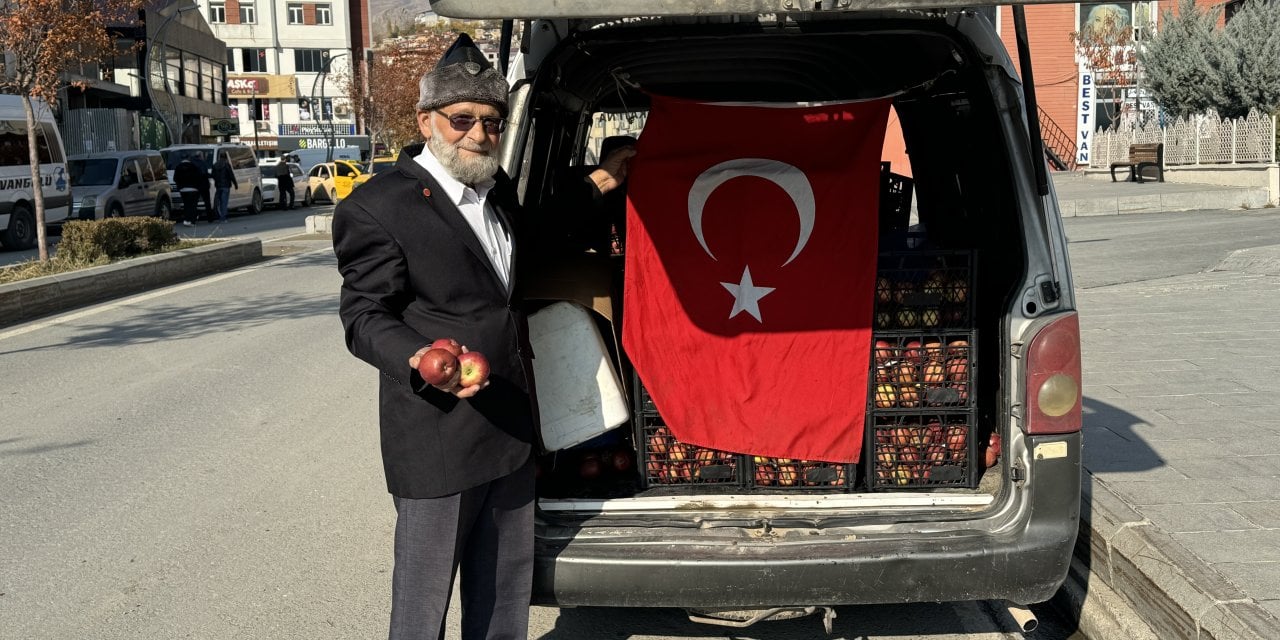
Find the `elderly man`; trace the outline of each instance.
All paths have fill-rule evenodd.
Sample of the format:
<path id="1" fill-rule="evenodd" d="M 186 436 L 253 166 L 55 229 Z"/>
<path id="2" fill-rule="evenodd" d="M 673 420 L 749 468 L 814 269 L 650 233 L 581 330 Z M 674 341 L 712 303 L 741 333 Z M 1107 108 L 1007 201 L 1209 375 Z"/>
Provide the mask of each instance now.
<path id="1" fill-rule="evenodd" d="M 501 172 L 495 153 L 507 113 L 507 84 L 466 35 L 462 34 L 434 69 L 421 76 L 417 123 L 426 142 L 404 148 L 394 169 L 379 174 L 336 207 L 332 236 L 341 274 L 340 314 L 350 352 L 379 369 L 381 448 L 387 485 L 397 508 L 390 639 L 442 638 L 454 574 L 460 572 L 464 640 L 526 638 L 532 574 L 534 478 L 532 458 L 536 419 L 526 317 L 518 296 L 521 251 L 518 207 L 510 179 Z M 432 387 L 415 368 L 431 341 L 448 337 L 487 356 L 492 370 L 487 384 L 459 387 L 454 380 Z"/>

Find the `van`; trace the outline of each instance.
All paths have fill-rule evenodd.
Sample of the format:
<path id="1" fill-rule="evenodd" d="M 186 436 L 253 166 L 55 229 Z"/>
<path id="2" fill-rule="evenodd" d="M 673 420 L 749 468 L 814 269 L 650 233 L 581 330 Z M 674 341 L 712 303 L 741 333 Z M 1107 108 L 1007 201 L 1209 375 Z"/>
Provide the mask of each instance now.
<path id="1" fill-rule="evenodd" d="M 68 157 L 68 166 L 74 197 L 72 217 L 82 220 L 95 220 L 107 217 L 136 216 L 154 216 L 169 220 L 172 209 L 170 189 L 163 156 L 156 150 L 136 150 L 85 154 Z"/>
<path id="2" fill-rule="evenodd" d="M 0 244 L 11 250 L 29 249 L 37 243 L 37 233 L 29 153 L 28 133 L 25 112 L 19 95 L 0 95 Z M 37 136 L 39 171 L 44 199 L 45 224 L 50 225 L 61 224 L 68 216 L 71 192 L 65 164 L 65 149 L 50 106 L 38 99 L 31 98 L 39 130 Z"/>
<path id="3" fill-rule="evenodd" d="M 173 171 L 185 158 L 190 158 L 211 176 L 213 166 L 218 156 L 226 156 L 234 170 L 238 186 L 231 190 L 228 203 L 229 210 L 242 209 L 252 214 L 261 213 L 264 207 L 261 178 L 256 156 L 248 145 L 227 143 L 215 144 L 183 144 L 166 147 L 160 150 L 165 162 L 172 200 L 171 207 L 179 210 L 183 207 L 180 194 L 173 180 Z M 211 198 L 213 187 L 210 183 Z"/>
<path id="4" fill-rule="evenodd" d="M 858 199 L 878 215 L 867 265 L 855 275 L 875 282 L 863 303 L 873 308 L 848 334 L 861 336 L 867 389 L 840 385 L 857 361 L 776 362 L 796 372 L 796 383 L 762 390 L 737 412 L 744 416 L 774 397 L 819 391 L 842 397 L 862 425 L 860 458 L 831 462 L 728 445 L 717 451 L 680 441 L 667 416 L 694 414 L 726 390 L 706 383 L 691 395 L 639 365 L 636 344 L 660 354 L 667 344 L 647 344 L 627 326 L 637 318 L 677 317 L 699 298 L 646 310 L 629 298 L 601 335 L 622 326 L 623 340 L 613 359 L 632 408 L 629 423 L 584 443 L 540 456 L 535 527 L 534 604 L 557 606 L 676 607 L 725 624 L 852 604 L 995 600 L 1018 606 L 1049 600 L 1066 578 L 1079 525 L 1081 478 L 1081 400 L 1079 328 L 1063 227 L 1039 134 L 1032 78 L 1022 75 L 983 11 L 902 0 L 877 1 L 875 11 L 858 11 L 859 3 L 794 0 L 565 2 L 561 0 L 435 0 L 432 10 L 450 18 L 527 20 L 514 77 L 501 158 L 524 206 L 551 216 L 558 185 L 577 184 L 605 129 L 628 124 L 639 134 L 641 160 L 654 127 L 649 106 L 680 101 L 701 105 L 785 107 L 833 105 L 831 120 L 842 119 L 840 104 L 888 99 L 900 127 L 909 159 L 850 177 L 871 185 Z M 708 194 L 691 189 L 672 217 L 686 247 L 712 269 L 727 239 L 761 236 L 734 214 L 719 217 L 719 236 L 703 235 Z M 744 275 L 705 290 L 753 328 L 749 315 L 779 313 L 777 284 Z M 633 246 L 654 241 L 632 234 L 607 261 L 615 304 L 633 276 Z M 668 354 L 711 378 L 723 368 L 749 379 L 750 371 L 735 369 L 748 349 L 711 362 L 698 353 Z M 788 136 L 746 126 L 733 131 L 794 155 Z M 775 267 L 807 236 L 805 216 L 785 232 Z M 748 180 L 739 184 L 769 202 L 784 192 Z M 725 125 L 713 116 L 681 121 L 706 133 Z M 802 197 L 778 205 L 792 225 Z M 677 269 L 683 256 L 672 253 L 651 264 Z M 799 433 L 783 416 L 772 428 L 784 434 Z M 848 294 L 833 289 L 819 299 L 829 306 Z M 718 416 L 725 430 L 738 429 L 740 417 Z M 708 339 L 717 344 L 736 336 L 717 332 Z"/>

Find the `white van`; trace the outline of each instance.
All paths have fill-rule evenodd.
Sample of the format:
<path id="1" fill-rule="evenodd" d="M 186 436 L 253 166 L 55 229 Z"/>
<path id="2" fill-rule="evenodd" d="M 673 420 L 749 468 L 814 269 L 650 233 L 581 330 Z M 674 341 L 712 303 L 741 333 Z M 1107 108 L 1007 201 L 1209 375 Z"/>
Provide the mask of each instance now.
<path id="1" fill-rule="evenodd" d="M 0 242 L 6 249 L 19 250 L 32 248 L 37 240 L 37 232 L 30 165 L 26 117 L 20 97 L 15 95 L 0 95 Z M 71 194 L 69 177 L 66 172 L 64 147 L 50 107 L 42 101 L 32 98 L 32 104 L 38 125 L 37 140 L 41 182 L 45 206 L 45 224 L 59 224 L 68 217 Z"/>
<path id="2" fill-rule="evenodd" d="M 173 171 L 183 159 L 190 158 L 210 176 L 216 160 L 215 154 L 227 156 L 236 175 L 237 187 L 231 190 L 228 207 L 230 210 L 243 209 L 252 214 L 259 214 L 264 208 L 261 176 L 256 157 L 249 146 L 242 144 L 220 143 L 222 144 L 183 144 L 170 146 L 160 150 L 166 165 L 168 178 L 170 182 L 173 208 L 179 210 L 183 207 L 177 186 L 173 181 Z M 213 186 L 211 182 L 210 187 L 211 199 L 213 194 Z"/>

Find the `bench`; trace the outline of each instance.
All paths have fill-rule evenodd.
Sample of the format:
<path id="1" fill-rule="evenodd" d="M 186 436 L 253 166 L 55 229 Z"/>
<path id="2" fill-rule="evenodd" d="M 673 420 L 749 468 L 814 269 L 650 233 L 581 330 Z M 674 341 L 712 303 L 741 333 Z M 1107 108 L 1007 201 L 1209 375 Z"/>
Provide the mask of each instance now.
<path id="1" fill-rule="evenodd" d="M 1111 163 L 1110 168 L 1112 180 L 1116 181 L 1116 168 L 1127 168 L 1129 173 L 1126 181 L 1144 182 L 1143 170 L 1150 168 L 1155 170 L 1155 174 L 1159 182 L 1164 182 L 1163 161 L 1163 143 L 1138 143 L 1129 145 L 1129 157 L 1127 162 L 1119 162 Z"/>

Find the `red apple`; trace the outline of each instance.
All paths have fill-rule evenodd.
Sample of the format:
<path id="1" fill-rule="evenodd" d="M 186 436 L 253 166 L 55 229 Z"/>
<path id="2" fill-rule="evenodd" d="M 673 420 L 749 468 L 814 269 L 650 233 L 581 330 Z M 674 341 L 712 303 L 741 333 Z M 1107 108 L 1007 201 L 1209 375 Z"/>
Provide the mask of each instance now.
<path id="1" fill-rule="evenodd" d="M 878 365 L 883 365 L 890 361 L 893 357 L 894 348 L 892 344 L 885 340 L 876 340 L 875 345 L 875 360 Z"/>
<path id="2" fill-rule="evenodd" d="M 624 473 L 630 471 L 634 464 L 632 456 L 630 452 L 623 449 L 619 449 L 610 454 L 609 461 L 614 471 L 620 473 Z"/>
<path id="3" fill-rule="evenodd" d="M 443 349 L 449 351 L 455 356 L 459 356 L 463 353 L 461 344 L 452 338 L 441 338 L 432 342 L 430 347 L 434 349 Z"/>
<path id="4" fill-rule="evenodd" d="M 465 388 L 481 384 L 488 379 L 490 371 L 489 361 L 480 353 L 475 351 L 469 351 L 457 357 L 459 374 L 459 385 Z"/>
<path id="5" fill-rule="evenodd" d="M 449 351 L 442 349 L 433 348 L 424 353 L 418 363 L 418 370 L 423 380 L 434 386 L 445 386 L 456 379 L 460 368 L 459 358 Z"/>
<path id="6" fill-rule="evenodd" d="M 911 340 L 905 343 L 902 355 L 903 358 L 909 361 L 916 361 L 920 359 L 922 355 L 921 350 L 921 341 L 917 340 Z"/>
<path id="7" fill-rule="evenodd" d="M 988 444 L 985 455 L 985 463 L 988 468 L 993 467 L 998 461 L 1001 453 L 1002 439 L 998 433 L 993 432 L 990 435 Z"/>
<path id="8" fill-rule="evenodd" d="M 588 480 L 592 480 L 598 478 L 601 474 L 602 470 L 602 466 L 600 458 L 597 454 L 591 453 L 585 455 L 580 462 L 579 471 L 581 478 Z"/>

